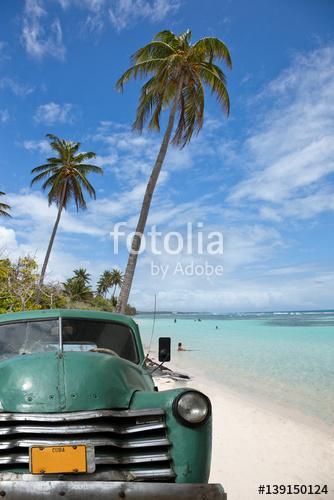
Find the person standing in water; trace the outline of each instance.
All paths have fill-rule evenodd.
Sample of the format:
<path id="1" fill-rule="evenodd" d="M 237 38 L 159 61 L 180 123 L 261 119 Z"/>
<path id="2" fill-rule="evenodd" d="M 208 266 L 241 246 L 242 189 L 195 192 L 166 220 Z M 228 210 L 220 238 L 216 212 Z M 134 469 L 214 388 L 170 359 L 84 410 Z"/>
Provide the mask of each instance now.
<path id="1" fill-rule="evenodd" d="M 178 345 L 178 351 L 185 351 L 186 349 L 185 350 L 181 342 L 179 342 Z"/>

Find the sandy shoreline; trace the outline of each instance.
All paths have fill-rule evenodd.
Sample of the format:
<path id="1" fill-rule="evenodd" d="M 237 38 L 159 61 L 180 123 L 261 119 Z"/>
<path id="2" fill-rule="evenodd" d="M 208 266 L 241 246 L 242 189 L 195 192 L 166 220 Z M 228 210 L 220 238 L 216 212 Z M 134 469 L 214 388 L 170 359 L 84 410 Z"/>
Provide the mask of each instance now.
<path id="1" fill-rule="evenodd" d="M 312 495 L 275 495 L 280 499 L 288 499 L 314 498 L 326 500 L 334 500 L 334 440 L 332 435 L 319 428 L 315 428 L 274 412 L 259 404 L 245 399 L 228 391 L 219 384 L 197 377 L 187 382 L 179 382 L 164 378 L 155 378 L 160 391 L 182 386 L 195 388 L 209 395 L 213 406 L 213 452 L 210 481 L 222 483 L 228 494 L 228 500 L 257 500 L 266 496 L 258 495 L 258 485 L 263 484 L 328 485 L 328 494 Z M 175 364 L 172 368 L 180 370 Z"/>

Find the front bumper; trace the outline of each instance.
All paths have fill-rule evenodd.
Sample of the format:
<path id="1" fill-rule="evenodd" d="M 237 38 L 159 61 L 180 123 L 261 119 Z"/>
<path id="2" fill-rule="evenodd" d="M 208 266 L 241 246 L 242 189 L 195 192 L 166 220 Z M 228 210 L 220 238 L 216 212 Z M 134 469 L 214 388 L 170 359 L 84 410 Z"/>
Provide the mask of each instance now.
<path id="1" fill-rule="evenodd" d="M 105 499 L 112 500 L 118 500 L 122 499 L 129 500 L 169 500 L 173 499 L 190 500 L 227 500 L 227 496 L 220 484 L 194 484 L 146 483 L 134 482 L 130 483 L 120 482 L 96 481 L 52 481 L 48 480 L 38 481 L 27 481 L 17 480 L 15 481 L 0 481 L 0 496 L 6 498 L 6 500 L 47 500 L 51 498 L 78 499 L 101 500 Z"/>

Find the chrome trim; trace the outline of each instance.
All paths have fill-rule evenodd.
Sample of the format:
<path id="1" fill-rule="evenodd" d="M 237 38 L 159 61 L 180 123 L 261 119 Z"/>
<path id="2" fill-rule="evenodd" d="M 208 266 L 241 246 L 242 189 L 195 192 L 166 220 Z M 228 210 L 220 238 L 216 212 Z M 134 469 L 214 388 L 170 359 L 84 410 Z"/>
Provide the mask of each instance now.
<path id="1" fill-rule="evenodd" d="M 120 456 L 118 457 L 114 456 L 102 455 L 96 454 L 94 460 L 96 465 L 118 465 L 135 464 L 157 462 L 162 462 L 167 461 L 171 459 L 170 455 L 167 451 L 166 453 L 147 454 L 139 455 Z M 0 465 L 17 464 L 29 464 L 29 456 L 25 454 L 19 454 L 17 453 L 15 454 L 4 455 L 0 456 Z M 89 450 L 93 449 L 93 447 L 86 448 Z M 91 454 L 88 456 L 91 457 Z"/>
<path id="2" fill-rule="evenodd" d="M 9 469 L 21 466 L 28 469 L 30 462 L 29 457 L 32 447 L 36 446 L 83 445 L 87 446 L 88 472 L 84 475 L 85 480 L 136 481 L 166 481 L 173 482 L 175 478 L 170 450 L 171 444 L 168 438 L 164 410 L 159 408 L 135 410 L 98 410 L 62 413 L 0 413 L 0 464 L 4 468 Z M 76 480 L 76 476 L 72 474 L 66 474 L 67 478 Z M 21 477 L 28 476 L 22 469 Z M 5 473 L 0 471 L 0 481 Z"/>
<path id="3" fill-rule="evenodd" d="M 0 450 L 5 449 L 9 449 L 17 447 L 44 446 L 50 446 L 57 445 L 61 442 L 62 445 L 78 445 L 82 444 L 84 445 L 105 446 L 113 446 L 119 448 L 137 448 L 144 447 L 167 446 L 170 444 L 167 438 L 153 438 L 133 440 L 121 440 L 109 438 L 98 438 L 80 439 L 76 440 L 72 439 L 68 440 L 69 439 L 49 439 L 37 438 L 35 439 L 14 439 L 6 441 L 0 441 Z"/>
<path id="4" fill-rule="evenodd" d="M 175 479 L 175 474 L 171 467 L 162 467 L 155 469 L 145 469 L 144 471 L 137 469 L 116 470 L 97 472 L 90 474 L 46 474 L 38 475 L 26 473 L 21 474 L 8 472 L 0 473 L 0 483 L 5 480 L 9 480 L 14 482 L 18 480 L 38 482 L 48 481 L 52 482 L 62 476 L 66 476 L 67 481 L 75 481 L 82 482 L 86 481 L 96 483 L 99 481 L 127 481 L 129 482 L 153 479 L 154 481 Z"/>
<path id="5" fill-rule="evenodd" d="M 13 464 L 25 464 L 29 463 L 29 457 L 28 455 L 18 454 L 14 454 L 10 455 L 1 455 L 0 458 L 0 465 Z"/>
<path id="6" fill-rule="evenodd" d="M 94 446 L 88 445 L 90 446 L 86 446 L 86 453 L 87 469 L 87 473 L 91 473 L 95 472 L 96 467 L 95 454 L 95 450 Z"/>
<path id="7" fill-rule="evenodd" d="M 175 477 L 175 474 L 171 467 L 167 468 L 138 470 L 130 471 L 129 472 L 134 478 L 135 479 L 139 480 L 150 479 L 155 479 L 170 478 Z"/>
<path id="8" fill-rule="evenodd" d="M 21 476 L 17 479 L 29 480 L 30 478 L 33 480 L 50 480 L 50 478 L 57 478 L 61 475 L 71 480 L 81 480 L 97 481 L 101 480 L 120 481 L 141 481 L 149 479 L 156 480 L 166 480 L 175 478 L 175 474 L 171 467 L 160 467 L 162 468 L 150 469 L 142 469 L 144 470 L 136 469 L 116 470 L 101 472 L 96 472 L 88 475 L 84 473 L 75 474 L 27 474 L 29 473 L 21 474 L 13 474 L 11 475 Z M 12 473 L 0 473 L 0 483 L 3 477 L 6 478 L 7 475 Z"/>
<path id="9" fill-rule="evenodd" d="M 4 427 L 0 427 L 0 436 L 5 436 L 13 434 L 24 434 L 22 433 L 35 434 L 43 433 L 48 434 L 62 434 L 66 433 L 73 434 L 82 434 L 99 432 L 103 433 L 128 434 L 138 433 L 152 430 L 165 429 L 166 427 L 164 422 L 153 423 L 133 425 L 131 426 L 122 426 L 97 424 L 77 426 L 64 425 L 56 427 L 39 425 L 19 425 Z"/>
<path id="10" fill-rule="evenodd" d="M 105 479 L 90 481 L 84 480 L 78 476 L 65 481 L 51 480 L 47 477 L 26 475 L 20 477 L 16 477 L 17 475 L 11 474 L 2 479 L 0 475 L 0 488 L 5 496 L 14 500 L 44 500 L 47 498 L 59 499 L 60 497 L 71 498 L 71 500 L 107 500 L 125 498 L 128 500 L 173 500 L 177 499 L 182 500 L 227 500 L 227 497 L 222 486 L 218 484 L 189 484 L 153 482 L 145 482 L 129 483 L 122 481 L 114 481 Z"/>
<path id="11" fill-rule="evenodd" d="M 157 416 L 165 416 L 165 410 L 158 408 L 153 408 L 151 409 L 129 410 L 103 410 L 81 411 L 75 412 L 53 413 L 0 413 L 0 421 L 31 421 L 52 422 L 65 421 L 69 420 L 73 421 L 104 417 L 134 417 Z"/>
<path id="12" fill-rule="evenodd" d="M 141 463 L 162 462 L 167 461 L 171 459 L 170 453 L 166 452 L 167 453 L 162 453 L 139 455 L 134 455 L 132 454 L 128 456 L 118 457 L 113 457 L 105 455 L 106 456 L 99 455 L 95 456 L 95 463 L 99 465 L 102 464 L 108 465 L 125 464 L 137 464 Z"/>

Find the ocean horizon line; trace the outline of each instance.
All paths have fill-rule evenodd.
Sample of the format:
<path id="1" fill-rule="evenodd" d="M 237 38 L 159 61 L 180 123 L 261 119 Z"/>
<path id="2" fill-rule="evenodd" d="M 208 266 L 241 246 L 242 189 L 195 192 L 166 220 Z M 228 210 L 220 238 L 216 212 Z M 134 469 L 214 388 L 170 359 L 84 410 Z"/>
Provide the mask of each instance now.
<path id="1" fill-rule="evenodd" d="M 145 311 L 137 311 L 136 315 L 150 314 L 151 315 L 155 314 L 164 315 L 201 315 L 214 316 L 245 315 L 259 315 L 282 314 L 334 314 L 334 309 L 308 309 L 304 310 L 292 309 L 290 310 L 281 310 L 259 311 L 236 311 L 222 312 L 200 311 L 181 311 L 163 310 L 151 311 L 153 310 Z"/>

